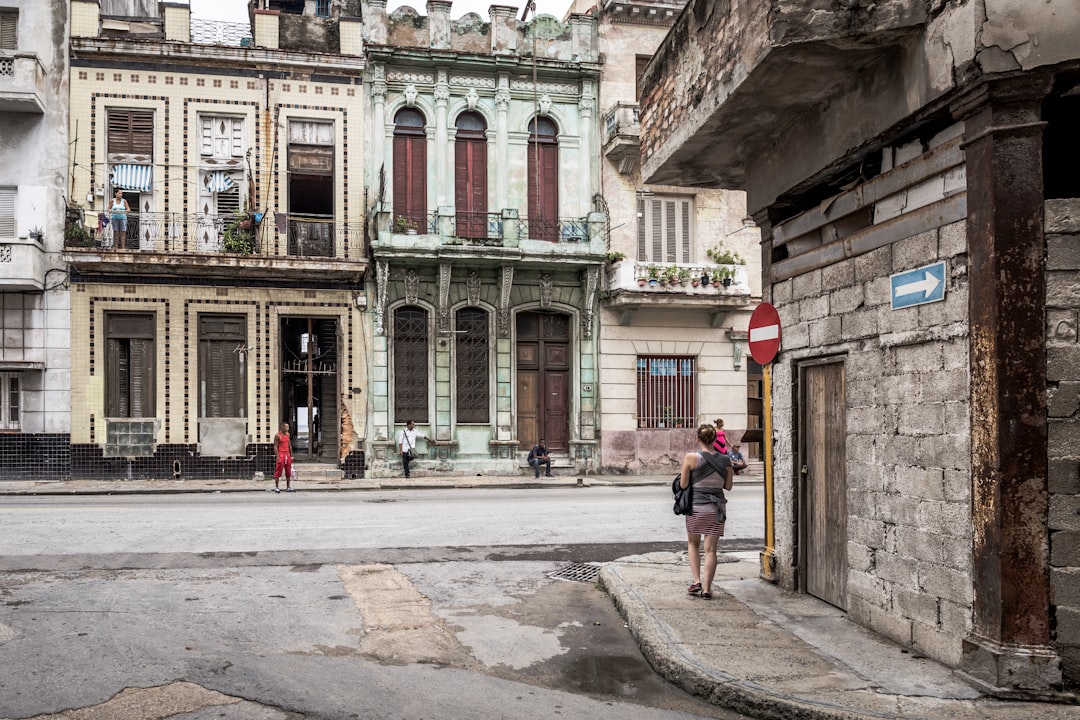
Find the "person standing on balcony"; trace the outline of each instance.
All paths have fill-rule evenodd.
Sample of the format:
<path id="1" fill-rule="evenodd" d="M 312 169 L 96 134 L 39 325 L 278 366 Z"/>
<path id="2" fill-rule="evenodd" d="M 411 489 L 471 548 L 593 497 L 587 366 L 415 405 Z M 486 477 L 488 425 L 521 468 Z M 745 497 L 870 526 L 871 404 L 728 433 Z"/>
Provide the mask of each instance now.
<path id="1" fill-rule="evenodd" d="M 127 229 L 127 216 L 131 212 L 129 204 L 123 196 L 123 191 L 117 188 L 110 210 L 110 223 L 113 229 L 114 241 L 113 249 L 121 249 L 125 247 L 125 241 Z"/>

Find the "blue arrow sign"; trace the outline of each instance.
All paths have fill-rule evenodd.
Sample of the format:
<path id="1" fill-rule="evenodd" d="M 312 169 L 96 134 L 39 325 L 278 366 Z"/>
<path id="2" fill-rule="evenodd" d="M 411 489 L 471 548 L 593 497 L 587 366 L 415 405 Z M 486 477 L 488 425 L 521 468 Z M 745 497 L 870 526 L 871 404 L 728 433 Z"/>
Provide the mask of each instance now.
<path id="1" fill-rule="evenodd" d="M 945 295 L 946 263 L 940 262 L 903 272 L 891 275 L 891 309 L 898 309 L 943 300 Z"/>

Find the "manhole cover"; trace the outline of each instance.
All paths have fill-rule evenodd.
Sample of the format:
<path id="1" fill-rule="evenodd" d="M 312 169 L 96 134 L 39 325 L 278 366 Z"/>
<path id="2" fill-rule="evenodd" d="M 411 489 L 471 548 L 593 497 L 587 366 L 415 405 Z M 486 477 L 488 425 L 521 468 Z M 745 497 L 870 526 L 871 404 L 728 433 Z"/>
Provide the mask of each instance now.
<path id="1" fill-rule="evenodd" d="M 596 579 L 600 571 L 600 566 L 592 564 L 575 563 L 566 566 L 550 574 L 550 577 L 558 579 L 580 582 L 590 582 Z"/>

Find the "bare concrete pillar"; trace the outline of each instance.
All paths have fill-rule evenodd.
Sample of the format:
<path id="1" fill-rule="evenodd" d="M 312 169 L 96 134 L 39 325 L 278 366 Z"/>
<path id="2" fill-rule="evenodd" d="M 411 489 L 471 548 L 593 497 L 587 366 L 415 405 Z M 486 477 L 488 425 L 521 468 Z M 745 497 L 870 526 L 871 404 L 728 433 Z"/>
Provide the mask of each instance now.
<path id="1" fill-rule="evenodd" d="M 967 183 L 969 275 L 972 523 L 973 527 L 973 599 L 972 632 L 964 642 L 963 671 L 993 694 L 1011 697 L 1046 697 L 1062 689 L 1060 658 L 1051 642 L 1048 530 L 1044 240 L 1041 101 L 1050 88 L 1050 77 L 1030 75 L 1007 80 L 984 82 L 968 91 L 953 107 L 954 116 L 964 121 Z"/>

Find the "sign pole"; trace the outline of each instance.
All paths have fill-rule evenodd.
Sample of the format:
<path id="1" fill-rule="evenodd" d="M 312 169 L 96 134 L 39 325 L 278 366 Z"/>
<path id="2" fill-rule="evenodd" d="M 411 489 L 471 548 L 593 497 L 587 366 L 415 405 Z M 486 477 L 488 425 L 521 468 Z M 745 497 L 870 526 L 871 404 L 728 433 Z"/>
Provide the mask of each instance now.
<path id="1" fill-rule="evenodd" d="M 763 395 L 764 435 L 764 503 L 765 545 L 760 555 L 760 578 L 776 583 L 775 562 L 775 533 L 773 455 L 771 407 L 771 363 L 763 367 L 763 381 L 764 391 Z"/>

